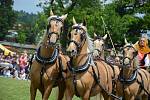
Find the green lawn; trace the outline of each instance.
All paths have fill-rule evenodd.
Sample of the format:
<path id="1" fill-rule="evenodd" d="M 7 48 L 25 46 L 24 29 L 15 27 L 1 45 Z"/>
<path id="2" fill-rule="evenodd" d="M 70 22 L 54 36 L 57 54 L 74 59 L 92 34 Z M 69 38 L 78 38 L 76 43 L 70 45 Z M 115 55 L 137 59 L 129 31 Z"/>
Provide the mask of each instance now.
<path id="1" fill-rule="evenodd" d="M 29 92 L 30 81 L 16 80 L 17 79 L 8 78 L 0 77 L 0 100 L 30 100 L 30 90 Z M 50 95 L 49 100 L 56 100 L 57 93 L 57 89 L 53 89 L 51 96 Z M 41 100 L 41 95 L 38 91 L 37 93 L 36 100 Z M 73 100 L 80 100 L 79 98 L 75 97 L 74 96 Z M 95 100 L 95 98 L 92 99 Z"/>

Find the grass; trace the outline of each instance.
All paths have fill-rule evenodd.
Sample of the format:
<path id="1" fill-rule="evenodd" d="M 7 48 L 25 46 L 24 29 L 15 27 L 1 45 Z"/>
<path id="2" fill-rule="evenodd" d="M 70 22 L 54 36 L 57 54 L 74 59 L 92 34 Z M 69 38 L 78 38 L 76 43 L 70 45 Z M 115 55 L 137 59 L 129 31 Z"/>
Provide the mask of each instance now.
<path id="1" fill-rule="evenodd" d="M 0 100 L 30 100 L 30 90 L 29 92 L 30 81 L 16 80 L 17 79 L 8 78 L 0 77 Z M 56 100 L 57 92 L 56 88 L 55 90 L 54 88 L 51 95 L 49 98 L 49 100 Z M 36 100 L 41 100 L 41 95 L 38 91 L 37 93 Z M 73 100 L 81 100 L 79 99 L 76 97 L 75 96 Z"/>
<path id="2" fill-rule="evenodd" d="M 30 91 L 29 89 L 30 85 L 30 81 L 17 80 L 15 79 L 10 78 L 0 77 L 0 100 L 30 100 Z M 57 94 L 57 89 L 53 89 L 53 90 L 49 98 L 49 100 L 56 100 Z M 41 93 L 40 95 L 39 90 L 37 93 L 36 100 L 41 100 Z M 82 99 L 76 97 L 76 96 L 72 99 L 75 100 L 80 100 Z M 92 98 L 92 100 L 95 100 L 95 98 Z"/>

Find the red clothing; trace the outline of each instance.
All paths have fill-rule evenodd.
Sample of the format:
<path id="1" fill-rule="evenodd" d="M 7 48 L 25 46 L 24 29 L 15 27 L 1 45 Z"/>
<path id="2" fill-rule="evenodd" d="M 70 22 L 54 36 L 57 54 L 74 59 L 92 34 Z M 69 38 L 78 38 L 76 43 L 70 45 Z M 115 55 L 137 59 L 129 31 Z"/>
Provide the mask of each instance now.
<path id="1" fill-rule="evenodd" d="M 146 56 L 144 56 L 146 55 L 140 52 L 138 52 L 139 66 L 140 64 L 141 68 L 145 68 L 144 64 L 145 66 L 145 64 L 144 60 Z"/>
<path id="2" fill-rule="evenodd" d="M 19 59 L 19 65 L 21 68 L 25 68 L 27 64 L 27 56 L 23 56 L 23 54 Z"/>

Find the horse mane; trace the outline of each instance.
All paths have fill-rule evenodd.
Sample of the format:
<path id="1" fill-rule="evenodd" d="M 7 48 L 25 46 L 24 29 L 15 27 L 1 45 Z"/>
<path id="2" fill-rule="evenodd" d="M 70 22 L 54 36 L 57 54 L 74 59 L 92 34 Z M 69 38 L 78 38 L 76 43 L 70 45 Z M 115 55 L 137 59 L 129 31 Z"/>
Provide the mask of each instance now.
<path id="1" fill-rule="evenodd" d="M 88 45 L 88 50 L 86 51 L 93 52 L 94 48 L 93 50 L 93 41 L 91 37 L 89 36 L 87 32 L 85 34 L 87 39 Z"/>
<path id="2" fill-rule="evenodd" d="M 80 24 L 76 24 L 71 27 L 78 26 L 80 26 L 84 31 L 85 29 L 85 35 L 87 39 L 88 44 L 88 48 L 87 49 L 88 53 L 93 52 L 94 48 L 93 50 L 93 40 L 89 35 L 87 32 L 87 30 L 86 26 L 83 26 L 83 23 L 78 23 Z"/>

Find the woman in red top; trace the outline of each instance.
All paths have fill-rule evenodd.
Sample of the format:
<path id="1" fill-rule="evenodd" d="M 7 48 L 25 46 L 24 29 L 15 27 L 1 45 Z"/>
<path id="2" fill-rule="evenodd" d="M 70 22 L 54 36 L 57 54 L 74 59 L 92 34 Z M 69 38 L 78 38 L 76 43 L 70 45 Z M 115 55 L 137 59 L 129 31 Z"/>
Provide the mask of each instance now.
<path id="1" fill-rule="evenodd" d="M 21 70 L 25 69 L 27 66 L 27 54 L 25 53 L 21 55 L 19 59 L 19 65 Z"/>

